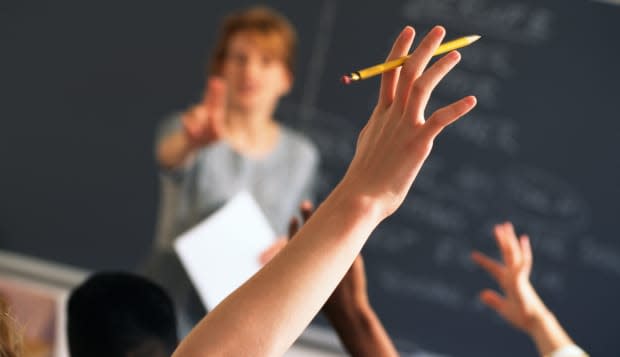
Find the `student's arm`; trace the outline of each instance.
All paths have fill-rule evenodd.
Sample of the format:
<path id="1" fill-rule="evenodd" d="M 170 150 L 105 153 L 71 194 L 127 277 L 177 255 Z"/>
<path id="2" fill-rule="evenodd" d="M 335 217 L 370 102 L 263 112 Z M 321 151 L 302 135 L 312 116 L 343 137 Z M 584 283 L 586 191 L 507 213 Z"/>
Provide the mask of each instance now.
<path id="1" fill-rule="evenodd" d="M 400 71 L 392 71 L 383 75 L 378 104 L 358 139 L 355 155 L 343 179 L 319 207 L 290 243 L 256 274 L 228 297 L 202 320 L 179 346 L 173 356 L 279 356 L 287 350 L 320 309 L 348 270 L 368 237 L 378 223 L 394 212 L 403 201 L 422 165 L 430 152 L 434 139 L 442 130 L 474 107 L 476 99 L 468 97 L 437 111 L 426 121 L 423 116 L 431 91 L 459 60 L 459 54 L 454 52 L 445 56 L 424 72 L 425 68 L 444 36 L 446 30 L 437 26 L 423 41 Z M 413 28 L 407 27 L 398 38 L 388 59 L 400 57 L 407 53 L 413 40 Z"/>
<path id="2" fill-rule="evenodd" d="M 504 319 L 518 329 L 529 335 L 535 344 L 541 356 L 552 356 L 553 353 L 569 346 L 574 346 L 574 343 L 553 314 L 545 305 L 530 282 L 529 278 L 532 266 L 532 254 L 528 236 L 522 235 L 518 240 L 511 223 L 504 223 L 494 227 L 494 234 L 504 262 L 496 261 L 479 252 L 473 252 L 472 257 L 475 262 L 490 274 L 504 292 L 503 296 L 492 290 L 488 289 L 482 291 L 480 297 L 482 302 L 494 310 Z M 571 354 L 565 356 L 585 356 L 585 352 L 578 354 Z"/>
<path id="3" fill-rule="evenodd" d="M 208 82 L 208 87 L 203 98 L 203 102 L 191 108 L 184 113 L 182 117 L 182 127 L 176 131 L 163 138 L 159 144 L 157 150 L 157 160 L 162 167 L 168 169 L 174 169 L 180 166 L 198 149 L 219 140 L 222 136 L 225 107 L 225 92 L 226 90 L 224 82 L 218 78 L 211 78 Z"/>
<path id="4" fill-rule="evenodd" d="M 350 269 L 325 304 L 323 311 L 336 331 L 341 341 L 351 356 L 356 357 L 387 357 L 398 356 L 398 353 L 382 324 L 369 302 L 367 292 L 363 258 L 359 254 Z"/>
<path id="5" fill-rule="evenodd" d="M 398 356 L 398 353 L 382 324 L 369 302 L 367 291 L 366 277 L 363 259 L 360 253 L 355 260 L 351 267 L 328 299 L 322 309 L 338 335 L 343 345 L 352 357 L 361 357 L 365 356 L 382 357 Z M 300 208 L 301 213 L 304 223 L 312 216 L 313 207 L 310 201 L 304 201 Z M 289 236 L 293 237 L 299 229 L 299 224 L 296 218 L 293 218 L 289 228 Z"/>
<path id="6" fill-rule="evenodd" d="M 288 236 L 282 239 L 279 239 L 262 253 L 259 257 L 259 262 L 263 265 L 267 263 L 284 248 L 290 239 L 298 232 L 300 224 L 298 219 L 294 216 L 290 220 L 288 232 Z M 314 206 L 310 200 L 304 200 L 299 207 L 300 213 L 302 217 L 304 223 L 309 219 L 312 214 L 314 210 Z"/>

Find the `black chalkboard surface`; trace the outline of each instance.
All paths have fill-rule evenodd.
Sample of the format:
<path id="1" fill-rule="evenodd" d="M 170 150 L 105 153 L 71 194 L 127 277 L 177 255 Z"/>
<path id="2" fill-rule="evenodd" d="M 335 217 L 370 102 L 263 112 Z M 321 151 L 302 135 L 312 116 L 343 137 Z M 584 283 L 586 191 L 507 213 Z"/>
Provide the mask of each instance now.
<path id="1" fill-rule="evenodd" d="M 420 348 L 448 356 L 535 356 L 533 344 L 477 302 L 476 293 L 493 282 L 469 261 L 469 252 L 475 248 L 496 255 L 490 227 L 506 219 L 531 236 L 534 252 L 533 284 L 576 341 L 595 356 L 617 356 L 620 346 L 616 327 L 620 317 L 620 243 L 617 226 L 620 209 L 620 130 L 618 104 L 620 97 L 620 5 L 582 0 L 411 0 L 371 2 L 325 0 L 321 2 L 274 1 L 267 3 L 288 15 L 298 29 L 301 43 L 296 87 L 277 112 L 283 122 L 308 134 L 322 150 L 323 170 L 319 186 L 322 196 L 340 179 L 353 152 L 356 135 L 375 104 L 378 78 L 345 87 L 337 81 L 342 74 L 382 61 L 399 29 L 411 23 L 421 35 L 437 23 L 446 26 L 449 39 L 478 32 L 484 39 L 462 50 L 463 61 L 436 90 L 431 110 L 468 94 L 478 95 L 478 109 L 442 134 L 404 206 L 376 230 L 364 250 L 371 301 L 404 355 Z M 152 139 L 157 122 L 167 113 L 187 106 L 202 90 L 204 67 L 216 23 L 223 14 L 250 2 L 102 3 L 28 1 L 0 3 L 0 92 L 3 129 L 0 133 L 0 159 L 3 165 L 0 193 L 0 247 L 93 269 L 136 267 L 152 238 L 156 210 L 157 180 L 152 155 Z"/>

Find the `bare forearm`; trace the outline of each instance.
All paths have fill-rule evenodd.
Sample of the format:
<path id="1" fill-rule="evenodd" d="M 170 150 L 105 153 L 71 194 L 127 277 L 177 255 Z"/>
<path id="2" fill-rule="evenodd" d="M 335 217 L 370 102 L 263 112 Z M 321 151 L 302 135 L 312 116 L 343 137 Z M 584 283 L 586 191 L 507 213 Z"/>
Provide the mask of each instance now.
<path id="1" fill-rule="evenodd" d="M 181 129 L 164 138 L 158 146 L 157 155 L 157 160 L 163 168 L 172 169 L 179 167 L 185 162 L 194 151 L 195 149 L 191 144 L 187 136 L 182 129 Z"/>
<path id="2" fill-rule="evenodd" d="M 397 357 L 398 353 L 384 327 L 376 314 L 369 304 L 363 304 L 360 306 L 351 306 L 344 311 L 325 310 L 325 312 L 330 322 L 338 334 L 342 343 L 351 356 L 356 357 Z"/>
<path id="3" fill-rule="evenodd" d="M 562 327 L 554 315 L 549 310 L 545 310 L 537 320 L 528 333 L 535 344 L 539 352 L 540 356 L 546 356 L 555 351 L 563 347 L 574 343 L 570 337 Z"/>
<path id="4" fill-rule="evenodd" d="M 262 356 L 281 355 L 286 351 L 320 309 L 349 268 L 371 232 L 382 218 L 380 211 L 374 204 L 339 187 L 323 203 L 290 243 L 258 273 L 219 305 L 214 311 L 210 312 L 180 345 L 174 356 L 190 356 L 249 355 Z"/>

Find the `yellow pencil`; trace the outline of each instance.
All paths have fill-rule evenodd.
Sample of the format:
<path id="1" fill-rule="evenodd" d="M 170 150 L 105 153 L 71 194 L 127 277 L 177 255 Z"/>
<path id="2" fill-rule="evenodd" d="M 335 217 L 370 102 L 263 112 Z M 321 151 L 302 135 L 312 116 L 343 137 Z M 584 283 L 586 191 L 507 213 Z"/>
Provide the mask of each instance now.
<path id="1" fill-rule="evenodd" d="M 354 81 L 363 80 L 388 71 L 403 65 L 404 63 L 411 55 L 407 55 L 394 60 L 356 71 L 342 77 L 341 80 L 343 84 L 349 84 Z M 472 35 L 463 37 L 444 43 L 438 47 L 433 56 L 444 54 L 453 50 L 467 46 L 478 40 L 482 36 L 476 35 Z"/>

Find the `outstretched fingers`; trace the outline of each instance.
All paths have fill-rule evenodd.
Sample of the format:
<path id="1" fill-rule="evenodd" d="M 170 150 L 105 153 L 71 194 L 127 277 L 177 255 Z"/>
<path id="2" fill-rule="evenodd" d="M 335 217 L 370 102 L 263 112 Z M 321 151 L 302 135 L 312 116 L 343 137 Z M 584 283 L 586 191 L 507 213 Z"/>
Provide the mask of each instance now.
<path id="1" fill-rule="evenodd" d="M 412 86 L 415 80 L 419 78 L 430 61 L 434 53 L 441 43 L 445 35 L 445 29 L 440 26 L 435 26 L 424 38 L 418 47 L 414 51 L 408 60 L 403 64 L 399 77 L 394 100 L 394 104 L 404 109 L 409 98 Z"/>
<path id="2" fill-rule="evenodd" d="M 449 105 L 439 109 L 432 114 L 430 118 L 426 121 L 425 125 L 426 134 L 433 140 L 443 129 L 463 116 L 473 109 L 477 103 L 476 97 L 472 96 L 468 96 Z"/>
<path id="3" fill-rule="evenodd" d="M 424 115 L 424 111 L 433 91 L 439 83 L 456 65 L 460 61 L 461 57 L 459 52 L 453 51 L 443 57 L 435 63 L 427 70 L 414 82 L 409 100 L 407 106 L 405 116 L 413 118 L 418 117 L 422 118 Z"/>
<path id="4" fill-rule="evenodd" d="M 387 107 L 394 101 L 394 94 L 398 80 L 401 67 L 397 68 L 383 73 L 382 76 L 380 88 L 379 102 L 379 106 Z M 415 30 L 410 26 L 406 26 L 401 32 L 395 41 L 391 50 L 385 62 L 397 59 L 406 55 L 411 47 L 415 36 Z"/>
<path id="5" fill-rule="evenodd" d="M 486 271 L 496 282 L 501 283 L 503 269 L 503 265 L 495 260 L 477 251 L 474 251 L 471 256 L 473 261 Z"/>

